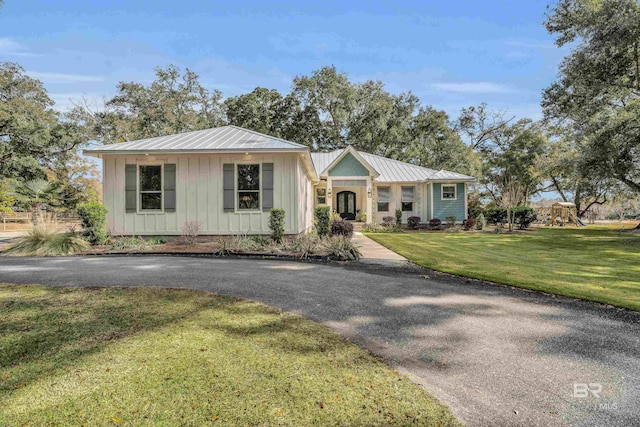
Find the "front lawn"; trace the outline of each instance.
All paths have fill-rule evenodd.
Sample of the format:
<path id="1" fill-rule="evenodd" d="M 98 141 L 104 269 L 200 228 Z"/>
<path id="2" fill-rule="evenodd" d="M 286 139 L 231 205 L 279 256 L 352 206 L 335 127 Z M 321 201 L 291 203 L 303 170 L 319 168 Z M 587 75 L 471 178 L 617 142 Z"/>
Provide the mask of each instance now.
<path id="1" fill-rule="evenodd" d="M 522 234 L 461 233 L 423 233 L 367 234 L 367 236 L 422 266 L 449 273 L 563 295 L 601 302 L 640 311 L 640 234 L 627 232 L 619 233 L 614 226 L 591 226 L 581 228 L 547 228 L 533 229 Z"/>
<path id="2" fill-rule="evenodd" d="M 89 426 L 198 425 L 458 425 L 448 410 L 421 389 L 366 352 L 319 324 L 254 302 L 197 291 L 143 288 L 65 289 L 28 286 L 0 285 L 0 426 L 85 425 Z"/>

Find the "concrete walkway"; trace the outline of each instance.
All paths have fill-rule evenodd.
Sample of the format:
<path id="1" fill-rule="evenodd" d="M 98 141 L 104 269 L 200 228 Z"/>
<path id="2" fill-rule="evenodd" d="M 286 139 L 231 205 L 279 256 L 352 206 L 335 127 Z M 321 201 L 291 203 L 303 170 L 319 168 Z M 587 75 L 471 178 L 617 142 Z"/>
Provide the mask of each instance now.
<path id="1" fill-rule="evenodd" d="M 405 258 L 367 237 L 360 232 L 354 232 L 353 240 L 359 247 L 362 255 L 360 262 L 372 264 L 395 266 L 407 265 L 410 262 Z"/>

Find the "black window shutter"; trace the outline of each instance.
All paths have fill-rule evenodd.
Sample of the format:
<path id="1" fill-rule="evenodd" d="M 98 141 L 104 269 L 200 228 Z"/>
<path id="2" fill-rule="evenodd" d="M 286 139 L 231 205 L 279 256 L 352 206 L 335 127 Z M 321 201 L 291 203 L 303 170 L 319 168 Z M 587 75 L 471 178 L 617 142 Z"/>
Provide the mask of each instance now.
<path id="1" fill-rule="evenodd" d="M 136 174 L 137 165 L 125 165 L 125 208 L 126 212 L 137 212 L 137 172 Z"/>
<path id="2" fill-rule="evenodd" d="M 176 164 L 164 164 L 164 208 L 165 212 L 175 212 L 176 208 Z"/>
<path id="3" fill-rule="evenodd" d="M 234 164 L 223 164 L 223 211 L 228 212 L 234 211 L 234 202 L 235 198 L 234 191 L 234 183 L 235 179 L 234 174 Z"/>
<path id="4" fill-rule="evenodd" d="M 262 211 L 268 211 L 274 207 L 273 202 L 273 163 L 262 163 Z"/>

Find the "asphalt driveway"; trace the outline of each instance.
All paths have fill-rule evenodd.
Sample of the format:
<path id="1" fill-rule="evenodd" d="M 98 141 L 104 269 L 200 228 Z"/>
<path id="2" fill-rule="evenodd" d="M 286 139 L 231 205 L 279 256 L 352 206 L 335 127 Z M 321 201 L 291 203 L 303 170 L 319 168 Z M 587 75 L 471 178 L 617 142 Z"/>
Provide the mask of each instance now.
<path id="1" fill-rule="evenodd" d="M 0 283 L 37 283 L 56 286 L 153 286 L 186 287 L 242 296 L 295 312 L 323 323 L 384 358 L 451 407 L 455 415 L 469 425 L 584 425 L 621 426 L 640 425 L 640 314 L 595 304 L 446 276 L 420 269 L 395 269 L 378 266 L 348 266 L 253 260 L 147 256 L 139 257 L 0 258 Z"/>

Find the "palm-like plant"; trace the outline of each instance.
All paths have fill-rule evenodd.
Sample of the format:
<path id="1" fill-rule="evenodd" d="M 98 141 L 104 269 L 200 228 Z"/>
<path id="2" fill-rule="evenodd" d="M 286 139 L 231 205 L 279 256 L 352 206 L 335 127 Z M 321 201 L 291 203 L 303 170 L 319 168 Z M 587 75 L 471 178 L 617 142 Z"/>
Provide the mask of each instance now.
<path id="1" fill-rule="evenodd" d="M 32 211 L 32 221 L 35 228 L 40 224 L 40 218 L 42 207 L 45 203 L 51 205 L 57 200 L 58 192 L 58 188 L 54 185 L 43 179 L 35 179 L 26 182 L 17 188 L 16 192 L 24 198 L 27 204 L 31 205 Z"/>

